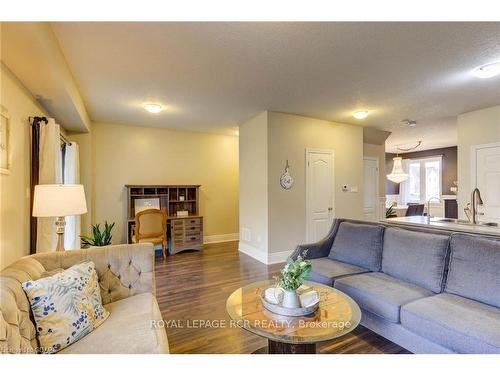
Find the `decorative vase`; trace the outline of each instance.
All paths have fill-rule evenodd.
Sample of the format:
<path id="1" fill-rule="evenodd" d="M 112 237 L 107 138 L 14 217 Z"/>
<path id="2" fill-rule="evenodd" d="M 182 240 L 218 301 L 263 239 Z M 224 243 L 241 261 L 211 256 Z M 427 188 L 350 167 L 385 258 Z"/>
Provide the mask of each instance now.
<path id="1" fill-rule="evenodd" d="M 297 308 L 301 307 L 299 296 L 297 294 L 296 290 L 285 290 L 284 289 L 283 294 L 282 306 L 286 308 Z"/>

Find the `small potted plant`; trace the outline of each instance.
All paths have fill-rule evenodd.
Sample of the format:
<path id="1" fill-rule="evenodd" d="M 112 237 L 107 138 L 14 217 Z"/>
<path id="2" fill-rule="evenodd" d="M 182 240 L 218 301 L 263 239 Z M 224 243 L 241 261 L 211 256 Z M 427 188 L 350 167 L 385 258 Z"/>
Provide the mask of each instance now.
<path id="1" fill-rule="evenodd" d="M 281 271 L 281 276 L 275 276 L 275 280 L 277 281 L 277 286 L 283 289 L 283 295 L 282 306 L 288 308 L 297 308 L 301 306 L 297 290 L 304 282 L 307 277 L 310 273 L 312 268 L 310 261 L 304 259 L 308 250 L 299 255 L 295 261 L 290 258 L 287 259 L 287 263 Z"/>
<path id="2" fill-rule="evenodd" d="M 92 237 L 80 235 L 83 248 L 94 247 L 99 247 L 104 246 L 111 245 L 112 237 L 111 233 L 115 223 L 109 224 L 105 220 L 104 229 L 101 233 L 100 224 L 92 226 Z"/>

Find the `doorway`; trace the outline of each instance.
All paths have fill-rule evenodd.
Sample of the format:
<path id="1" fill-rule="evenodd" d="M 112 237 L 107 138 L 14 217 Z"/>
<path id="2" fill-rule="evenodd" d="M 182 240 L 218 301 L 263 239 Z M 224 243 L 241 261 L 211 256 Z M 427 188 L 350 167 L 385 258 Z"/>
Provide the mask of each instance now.
<path id="1" fill-rule="evenodd" d="M 378 204 L 379 198 L 378 190 L 379 182 L 379 161 L 377 157 L 363 157 L 364 177 L 364 219 L 368 221 L 378 221 L 379 217 L 378 209 L 379 203 Z"/>
<path id="2" fill-rule="evenodd" d="M 480 190 L 483 201 L 480 211 L 485 214 L 479 219 L 482 221 L 487 221 L 500 222 L 500 143 L 478 145 L 472 147 L 472 167 L 471 190 L 476 187 Z"/>
<path id="3" fill-rule="evenodd" d="M 334 151 L 327 149 L 306 149 L 306 238 L 309 243 L 318 241 L 325 237 L 330 229 L 335 216 L 334 203 Z"/>

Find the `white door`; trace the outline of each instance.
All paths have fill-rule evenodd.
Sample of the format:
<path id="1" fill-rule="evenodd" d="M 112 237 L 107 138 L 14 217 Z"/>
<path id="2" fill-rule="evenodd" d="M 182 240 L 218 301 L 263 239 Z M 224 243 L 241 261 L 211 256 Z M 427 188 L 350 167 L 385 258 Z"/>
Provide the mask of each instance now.
<path id="1" fill-rule="evenodd" d="M 364 169 L 364 216 L 365 220 L 372 221 L 378 221 L 378 192 L 379 178 L 378 159 L 376 158 L 365 157 L 363 161 Z"/>
<path id="2" fill-rule="evenodd" d="M 500 222 L 500 144 L 494 144 L 492 145 L 476 146 L 473 155 L 475 155 L 475 169 L 476 173 L 475 182 L 473 178 L 473 184 L 472 188 L 477 187 L 480 191 L 483 202 L 483 206 L 479 208 L 478 212 L 484 212 L 484 216 L 479 217 L 479 221 L 489 221 Z"/>
<path id="3" fill-rule="evenodd" d="M 334 216 L 334 157 L 333 150 L 322 150 L 306 149 L 306 234 L 308 242 L 313 242 L 321 240 L 328 232 L 332 224 Z"/>

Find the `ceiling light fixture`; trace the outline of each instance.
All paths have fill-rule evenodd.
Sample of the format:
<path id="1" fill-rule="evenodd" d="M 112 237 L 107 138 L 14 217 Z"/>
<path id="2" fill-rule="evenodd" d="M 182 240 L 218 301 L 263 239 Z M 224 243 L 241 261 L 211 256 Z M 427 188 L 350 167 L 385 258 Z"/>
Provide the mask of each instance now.
<path id="1" fill-rule="evenodd" d="M 151 113 L 157 114 L 163 110 L 163 107 L 159 104 L 151 103 L 147 103 L 143 105 L 143 108 L 147 111 Z"/>
<path id="2" fill-rule="evenodd" d="M 403 159 L 397 154 L 393 159 L 393 168 L 390 174 L 386 175 L 387 179 L 395 183 L 400 183 L 405 181 L 409 178 L 409 174 L 405 173 L 402 162 Z M 423 141 L 418 141 L 415 146 L 408 148 L 403 148 L 396 146 L 396 151 L 410 151 L 415 149 L 421 145 Z"/>
<path id="3" fill-rule="evenodd" d="M 365 119 L 368 115 L 368 111 L 364 110 L 360 111 L 357 111 L 353 113 L 353 117 L 359 120 Z"/>
<path id="4" fill-rule="evenodd" d="M 406 120 L 402 120 L 403 125 L 405 125 L 409 127 L 415 127 L 417 124 L 417 122 L 413 120 L 412 120 L 404 119 Z"/>
<path id="5" fill-rule="evenodd" d="M 473 70 L 472 73 L 475 77 L 484 79 L 485 78 L 491 78 L 500 74 L 500 62 L 494 62 L 496 63 L 487 64 L 479 67 Z"/>
<path id="6" fill-rule="evenodd" d="M 387 179 L 395 183 L 400 183 L 408 179 L 409 175 L 405 173 L 402 165 L 402 157 L 397 156 L 393 158 L 393 168 L 391 173 L 387 175 Z"/>

